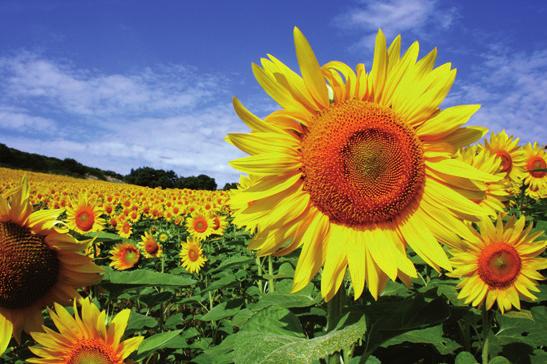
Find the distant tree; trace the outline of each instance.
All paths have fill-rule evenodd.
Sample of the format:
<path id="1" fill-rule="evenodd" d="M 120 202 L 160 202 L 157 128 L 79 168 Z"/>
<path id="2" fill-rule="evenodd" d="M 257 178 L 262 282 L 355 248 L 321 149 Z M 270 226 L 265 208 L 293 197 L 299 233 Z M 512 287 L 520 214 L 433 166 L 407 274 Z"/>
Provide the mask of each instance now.
<path id="1" fill-rule="evenodd" d="M 223 188 L 224 192 L 225 191 L 233 189 L 237 189 L 238 184 L 234 182 L 235 183 L 226 183 Z"/>
<path id="2" fill-rule="evenodd" d="M 149 167 L 143 167 L 135 169 L 131 169 L 130 173 L 124 178 L 126 182 L 142 186 L 153 187 L 172 188 L 177 187 L 178 178 L 175 172 L 171 170 L 168 171 L 160 169 L 156 169 Z"/>
<path id="3" fill-rule="evenodd" d="M 197 176 L 179 177 L 177 185 L 178 188 L 185 188 L 197 190 L 216 190 L 217 186 L 215 179 L 203 174 Z"/>

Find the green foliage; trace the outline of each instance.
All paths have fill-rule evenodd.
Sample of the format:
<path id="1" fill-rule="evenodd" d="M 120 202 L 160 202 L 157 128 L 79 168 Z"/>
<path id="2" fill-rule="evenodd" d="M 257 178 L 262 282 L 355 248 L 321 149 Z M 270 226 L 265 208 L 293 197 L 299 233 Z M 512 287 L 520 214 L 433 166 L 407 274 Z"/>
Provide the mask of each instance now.
<path id="1" fill-rule="evenodd" d="M 28 170 L 38 172 L 45 172 L 83 178 L 93 177 L 101 180 L 105 180 L 111 178 L 122 181 L 123 176 L 113 171 L 107 171 L 96 168 L 86 166 L 69 157 L 63 160 L 57 158 L 44 156 L 37 154 L 24 152 L 7 146 L 0 143 L 0 166 Z"/>

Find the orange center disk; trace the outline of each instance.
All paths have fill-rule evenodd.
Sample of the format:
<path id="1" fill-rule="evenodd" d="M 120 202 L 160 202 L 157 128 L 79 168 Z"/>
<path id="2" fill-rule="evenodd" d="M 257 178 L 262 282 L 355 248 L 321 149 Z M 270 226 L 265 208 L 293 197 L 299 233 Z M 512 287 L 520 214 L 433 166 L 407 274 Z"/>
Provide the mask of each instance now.
<path id="1" fill-rule="evenodd" d="M 512 168 L 512 159 L 509 153 L 506 151 L 500 150 L 502 151 L 497 151 L 496 154 L 501 160 L 501 162 L 500 166 L 501 172 L 507 173 L 511 172 Z"/>
<path id="2" fill-rule="evenodd" d="M 505 243 L 495 243 L 486 247 L 482 252 L 479 258 L 478 265 L 478 272 L 481 279 L 491 287 L 502 288 L 510 286 L 514 281 L 520 272 L 521 268 L 521 260 L 519 255 L 513 246 Z"/>
<path id="3" fill-rule="evenodd" d="M 152 240 L 150 240 L 146 242 L 145 247 L 146 252 L 152 255 L 153 255 L 157 253 L 159 249 L 159 246 L 156 241 Z"/>
<path id="4" fill-rule="evenodd" d="M 88 207 L 82 207 L 77 211 L 76 216 L 76 224 L 79 229 L 83 231 L 88 231 L 93 227 L 94 221 L 94 213 L 92 208 Z"/>
<path id="5" fill-rule="evenodd" d="M 304 137 L 302 153 L 303 159 L 304 185 L 316 207 L 328 216 L 334 222 L 350 226 L 365 226 L 376 223 L 388 222 L 400 216 L 418 200 L 423 190 L 425 174 L 422 147 L 415 133 L 398 118 L 390 109 L 386 109 L 374 104 L 358 100 L 350 100 L 340 105 L 334 106 L 314 120 L 308 134 Z"/>
<path id="6" fill-rule="evenodd" d="M 77 342 L 65 360 L 66 363 L 71 364 L 91 363 L 98 364 L 117 364 L 122 362 L 116 353 L 108 345 L 97 339 L 88 339 Z"/>
<path id="7" fill-rule="evenodd" d="M 204 233 L 207 229 L 208 226 L 207 221 L 205 218 L 201 217 L 196 217 L 193 225 L 196 232 L 200 233 Z"/>
<path id="8" fill-rule="evenodd" d="M 547 167 L 545 160 L 539 156 L 533 156 L 528 160 L 527 165 L 527 169 L 532 176 L 536 178 L 543 178 L 547 173 L 543 171 L 537 169 L 546 169 Z"/>
<path id="9" fill-rule="evenodd" d="M 193 262 L 197 260 L 198 260 L 199 256 L 200 255 L 198 250 L 194 247 L 191 247 L 188 251 L 188 258 Z"/>

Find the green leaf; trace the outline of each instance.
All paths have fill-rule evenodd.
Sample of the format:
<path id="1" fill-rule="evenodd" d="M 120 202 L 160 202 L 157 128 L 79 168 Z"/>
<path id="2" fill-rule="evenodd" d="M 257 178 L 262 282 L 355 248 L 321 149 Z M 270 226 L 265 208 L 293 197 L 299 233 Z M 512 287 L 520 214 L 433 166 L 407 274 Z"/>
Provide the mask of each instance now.
<path id="1" fill-rule="evenodd" d="M 132 285 L 170 286 L 189 286 L 194 285 L 196 281 L 187 277 L 174 275 L 166 273 L 162 273 L 145 269 L 141 269 L 132 271 L 115 271 L 111 269 L 105 269 L 103 281 L 109 282 L 113 284 Z"/>
<path id="2" fill-rule="evenodd" d="M 388 340 L 381 345 L 383 347 L 388 347 L 394 345 L 400 344 L 405 342 L 425 344 L 430 344 L 434 346 L 441 355 L 445 355 L 450 354 L 460 347 L 458 343 L 450 339 L 443 336 L 443 332 L 442 325 L 438 325 L 433 327 L 417 330 L 412 330 L 396 336 Z"/>
<path id="3" fill-rule="evenodd" d="M 278 293 L 270 293 L 272 294 L 263 295 L 260 299 L 254 308 L 260 308 L 268 306 L 275 305 L 282 307 L 289 308 L 300 308 L 309 307 L 314 305 L 319 302 L 320 299 L 314 298 L 312 296 L 298 293 L 294 294 L 286 293 L 288 294 Z"/>
<path id="4" fill-rule="evenodd" d="M 157 326 L 158 324 L 157 320 L 152 317 L 140 314 L 132 310 L 127 326 L 127 330 L 140 330 L 144 328 L 152 328 Z"/>
<path id="5" fill-rule="evenodd" d="M 217 289 L 225 288 L 231 286 L 238 283 L 237 282 L 236 278 L 232 275 L 225 275 L 220 278 L 220 279 L 216 280 L 209 284 L 207 288 L 206 288 L 202 291 L 203 293 Z"/>
<path id="6" fill-rule="evenodd" d="M 494 348 L 500 350 L 499 346 L 507 345 L 513 343 L 522 343 L 537 348 L 546 344 L 547 342 L 547 330 L 544 329 L 547 327 L 547 307 L 543 306 L 535 306 L 531 310 L 533 321 L 527 318 L 518 317 L 518 318 L 505 315 L 501 315 L 498 318 L 500 328 L 494 336 L 494 340 L 493 344 Z"/>
<path id="7" fill-rule="evenodd" d="M 367 317 L 368 332 L 367 339 L 367 352 L 371 353 L 384 342 L 391 338 L 402 334 L 411 330 L 421 329 L 436 325 L 448 318 L 450 313 L 450 309 L 443 298 L 437 298 L 430 302 L 426 302 L 423 296 L 419 296 L 402 299 L 394 299 L 387 301 L 379 301 L 365 307 L 365 313 Z"/>
<path id="8" fill-rule="evenodd" d="M 165 347 L 169 341 L 178 336 L 183 330 L 175 330 L 173 331 L 169 331 L 160 333 L 149 337 L 145 339 L 139 347 L 138 354 L 142 354 L 150 351 L 157 350 L 161 349 Z"/>
<path id="9" fill-rule="evenodd" d="M 266 364 L 289 363 L 300 363 L 305 364 L 312 363 L 333 353 L 341 351 L 349 347 L 362 338 L 365 333 L 366 327 L 366 323 L 363 315 L 358 321 L 341 329 L 332 331 L 322 336 L 311 339 L 302 338 L 292 335 L 272 334 L 270 331 L 254 332 L 245 331 L 239 334 L 238 342 L 239 344 L 235 351 L 235 355 L 236 362 L 243 363 L 257 363 Z"/>
<path id="10" fill-rule="evenodd" d="M 506 358 L 502 356 L 496 356 L 490 360 L 488 364 L 511 364 L 511 362 Z"/>
<path id="11" fill-rule="evenodd" d="M 233 256 L 223 260 L 221 264 L 217 267 L 213 269 L 209 272 L 207 273 L 213 274 L 231 267 L 235 266 L 239 266 L 253 262 L 253 258 L 252 258 L 248 256 Z"/>
<path id="12" fill-rule="evenodd" d="M 471 353 L 464 351 L 458 354 L 455 359 L 455 364 L 478 364 L 477 360 L 475 358 Z"/>
<path id="13" fill-rule="evenodd" d="M 219 304 L 214 307 L 208 312 L 199 319 L 205 321 L 216 321 L 224 319 L 233 316 L 239 312 L 241 305 L 245 302 L 241 299 L 237 299 L 228 301 Z"/>
<path id="14" fill-rule="evenodd" d="M 92 238 L 96 238 L 98 242 L 103 242 L 107 241 L 111 242 L 116 241 L 120 241 L 124 239 L 120 236 L 116 234 L 103 231 L 98 231 L 100 232 L 91 232 L 84 235 L 86 237 Z"/>

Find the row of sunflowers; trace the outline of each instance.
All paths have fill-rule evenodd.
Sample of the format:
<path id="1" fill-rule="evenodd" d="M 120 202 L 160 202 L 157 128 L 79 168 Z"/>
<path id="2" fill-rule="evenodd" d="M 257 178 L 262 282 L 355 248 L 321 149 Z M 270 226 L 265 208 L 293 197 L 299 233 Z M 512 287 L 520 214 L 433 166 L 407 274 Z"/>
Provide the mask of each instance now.
<path id="1" fill-rule="evenodd" d="M 381 30 L 378 34 L 371 71 L 360 63 L 355 70 L 336 60 L 320 66 L 305 36 L 295 27 L 294 36 L 301 77 L 271 55 L 252 68 L 259 83 L 282 108 L 261 120 L 234 98 L 234 110 L 252 131 L 227 135 L 227 141 L 250 155 L 230 163 L 244 173 L 237 188 L 229 192 L 155 189 L 0 168 L 0 351 L 7 362 L 62 363 L 171 363 L 455 362 L 462 363 L 519 362 L 520 358 L 539 363 L 545 360 L 546 291 L 541 272 L 547 265 L 544 255 L 547 243 L 542 236 L 546 225 L 547 170 L 545 150 L 537 143 L 519 144 L 519 139 L 504 132 L 487 134 L 486 128 L 464 126 L 480 106 L 462 105 L 439 109 L 457 73 L 447 64 L 434 68 L 436 49 L 418 60 L 419 46 L 415 41 L 402 56 L 400 35 L 388 46 Z"/>

